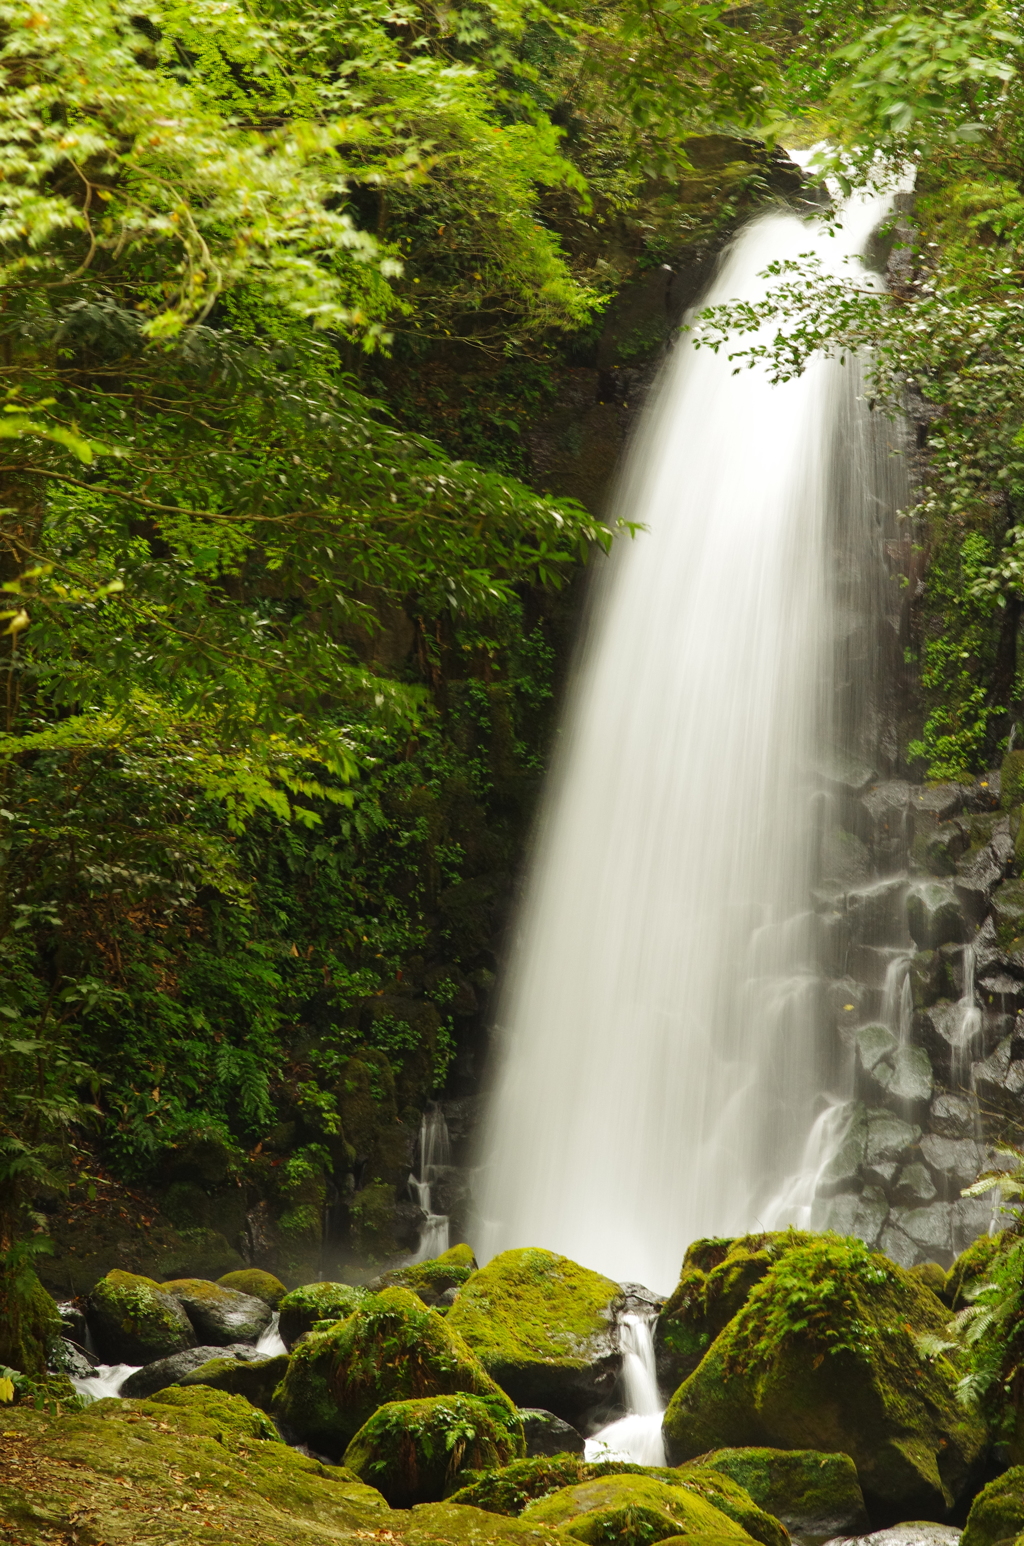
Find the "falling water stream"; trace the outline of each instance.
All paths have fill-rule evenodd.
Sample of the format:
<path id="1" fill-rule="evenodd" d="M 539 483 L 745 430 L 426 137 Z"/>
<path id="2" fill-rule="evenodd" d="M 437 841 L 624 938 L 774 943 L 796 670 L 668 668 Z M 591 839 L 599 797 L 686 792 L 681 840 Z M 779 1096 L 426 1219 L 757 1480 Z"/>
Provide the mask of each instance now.
<path id="1" fill-rule="evenodd" d="M 865 533 L 878 550 L 890 424 L 858 397 L 860 375 L 836 361 L 815 361 L 799 379 L 774 387 L 760 368 L 736 373 L 726 354 L 694 349 L 684 336 L 665 366 L 657 397 L 629 459 L 617 511 L 648 529 L 618 544 L 601 580 L 548 790 L 500 1010 L 501 1049 L 479 1155 L 477 1251 L 484 1258 L 511 1246 L 543 1245 L 610 1275 L 669 1290 L 690 1240 L 809 1220 L 815 1182 L 839 1128 L 829 1050 L 821 1033 L 810 901 L 822 777 L 837 739 L 834 703 L 851 690 L 843 560 Z M 733 244 L 707 299 L 710 303 L 762 295 L 767 265 L 814 251 L 827 270 L 870 278 L 856 259 L 888 210 L 889 196 L 861 195 L 848 203 L 836 232 L 781 211 L 753 221 Z M 893 982 L 896 1024 L 907 995 Z"/>

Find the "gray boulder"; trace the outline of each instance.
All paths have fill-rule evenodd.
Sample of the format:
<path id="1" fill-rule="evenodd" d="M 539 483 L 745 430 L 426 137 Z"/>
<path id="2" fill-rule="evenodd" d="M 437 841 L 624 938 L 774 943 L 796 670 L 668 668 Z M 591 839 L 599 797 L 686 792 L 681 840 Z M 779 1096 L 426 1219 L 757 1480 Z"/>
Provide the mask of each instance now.
<path id="1" fill-rule="evenodd" d="M 922 1047 L 897 1046 L 890 1057 L 879 1060 L 871 1071 L 871 1076 L 891 1100 L 905 1106 L 919 1106 L 930 1102 L 933 1091 L 933 1077 L 931 1065 L 927 1053 Z"/>
<path id="2" fill-rule="evenodd" d="M 868 1165 L 901 1161 L 918 1141 L 921 1135 L 921 1127 L 904 1120 L 887 1110 L 876 1108 L 867 1112 L 868 1129 L 865 1158 Z"/>
<path id="3" fill-rule="evenodd" d="M 941 1092 L 933 1101 L 929 1111 L 928 1126 L 930 1130 L 944 1137 L 957 1139 L 972 1137 L 975 1130 L 976 1108 L 967 1096 Z"/>
<path id="4" fill-rule="evenodd" d="M 572 1454 L 583 1456 L 585 1449 L 585 1438 L 574 1427 L 552 1413 L 540 1408 L 524 1408 L 518 1411 L 523 1423 L 527 1457 L 536 1457 Z"/>
<path id="5" fill-rule="evenodd" d="M 181 1304 L 198 1337 L 206 1345 L 226 1346 L 241 1342 L 256 1342 L 271 1321 L 273 1312 L 263 1300 L 202 1279 L 182 1279 L 161 1284 L 162 1291 Z"/>
<path id="6" fill-rule="evenodd" d="M 857 1237 L 869 1244 L 875 1244 L 889 1214 L 889 1204 L 883 1192 L 878 1188 L 868 1186 L 859 1194 L 843 1194 L 836 1197 L 829 1205 L 827 1213 L 827 1228 L 840 1235 Z"/>
<path id="7" fill-rule="evenodd" d="M 890 1195 L 895 1203 L 917 1208 L 933 1202 L 937 1195 L 937 1189 L 926 1166 L 918 1161 L 902 1168 Z"/>
<path id="8" fill-rule="evenodd" d="M 921 1138 L 920 1149 L 922 1157 L 931 1170 L 944 1185 L 948 1196 L 956 1195 L 976 1179 L 983 1165 L 983 1150 L 973 1139 L 953 1139 L 930 1133 Z"/>
<path id="9" fill-rule="evenodd" d="M 249 1344 L 238 1344 L 228 1348 L 218 1345 L 192 1347 L 150 1363 L 130 1375 L 121 1388 L 121 1394 L 127 1398 L 137 1399 L 146 1397 L 170 1385 L 179 1383 L 188 1374 L 215 1360 L 222 1361 L 228 1356 L 240 1361 L 255 1361 L 260 1357 Z"/>

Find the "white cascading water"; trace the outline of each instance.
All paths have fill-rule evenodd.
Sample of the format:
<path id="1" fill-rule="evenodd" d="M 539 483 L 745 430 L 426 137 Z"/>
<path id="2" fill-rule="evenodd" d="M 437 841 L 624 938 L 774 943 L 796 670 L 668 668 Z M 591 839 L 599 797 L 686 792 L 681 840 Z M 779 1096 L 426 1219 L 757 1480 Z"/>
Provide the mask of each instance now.
<path id="1" fill-rule="evenodd" d="M 425 1216 L 413 1262 L 429 1261 L 449 1249 L 449 1216 L 433 1212 L 432 1189 L 437 1180 L 451 1167 L 450 1135 L 440 1106 L 432 1105 L 422 1116 L 417 1148 L 416 1168 L 408 1177 L 408 1188 L 412 1198 L 422 1210 Z"/>
<path id="2" fill-rule="evenodd" d="M 829 565 L 838 511 L 871 481 L 873 419 L 856 394 L 859 375 L 835 361 L 814 361 L 801 378 L 774 388 L 761 368 L 736 373 L 725 352 L 695 351 L 683 335 L 629 461 L 617 512 L 649 529 L 618 544 L 602 580 L 549 787 L 499 1017 L 502 1049 L 482 1133 L 475 1244 L 482 1260 L 507 1247 L 545 1246 L 610 1275 L 669 1291 L 691 1240 L 809 1220 L 814 1183 L 839 1119 L 822 1097 L 833 1077 L 818 1028 L 809 901 L 822 761 L 827 759 L 844 615 Z M 768 264 L 815 251 L 826 268 L 843 274 L 888 211 L 890 196 L 861 195 L 848 203 L 838 232 L 780 211 L 749 224 L 728 253 L 707 302 L 760 297 Z"/>
<path id="3" fill-rule="evenodd" d="M 618 1318 L 618 1332 L 622 1358 L 622 1383 L 627 1415 L 607 1425 L 585 1442 L 586 1460 L 627 1460 L 644 1465 L 663 1466 L 666 1462 L 662 1425 L 664 1408 L 658 1386 L 653 1338 L 656 1315 L 627 1312 Z"/>

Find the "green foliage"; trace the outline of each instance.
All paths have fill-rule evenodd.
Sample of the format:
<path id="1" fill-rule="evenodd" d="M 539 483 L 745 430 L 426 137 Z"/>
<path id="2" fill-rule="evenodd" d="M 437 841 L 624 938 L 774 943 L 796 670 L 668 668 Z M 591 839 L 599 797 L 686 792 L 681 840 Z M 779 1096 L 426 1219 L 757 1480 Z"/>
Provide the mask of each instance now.
<path id="1" fill-rule="evenodd" d="M 877 1357 L 879 1339 L 886 1334 L 869 1299 L 879 1287 L 899 1287 L 899 1280 L 888 1262 L 859 1241 L 829 1234 L 780 1252 L 768 1275 L 752 1288 L 746 1302 L 733 1323 L 729 1359 L 730 1372 L 743 1372 L 772 1364 L 791 1339 L 829 1356 L 848 1354 L 869 1364 Z"/>

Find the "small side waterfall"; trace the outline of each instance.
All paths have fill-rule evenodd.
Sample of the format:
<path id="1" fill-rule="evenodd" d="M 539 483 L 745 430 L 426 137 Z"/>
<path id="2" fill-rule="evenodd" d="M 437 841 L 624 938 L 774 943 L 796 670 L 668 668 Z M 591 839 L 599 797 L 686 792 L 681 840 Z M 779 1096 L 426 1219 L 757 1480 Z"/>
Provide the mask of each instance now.
<path id="1" fill-rule="evenodd" d="M 684 337 L 665 368 L 659 394 L 629 462 L 617 509 L 648 528 L 612 553 L 597 595 L 545 804 L 499 1014 L 499 1057 L 482 1136 L 475 1244 L 480 1260 L 509 1247 L 536 1245 L 559 1251 L 612 1277 L 670 1289 L 689 1241 L 805 1220 L 832 1118 L 823 1092 L 842 1083 L 821 1025 L 811 903 L 822 801 L 842 719 L 870 719 L 871 631 L 863 626 L 867 589 L 862 548 L 880 553 L 894 434 L 860 397 L 858 369 L 816 360 L 800 378 L 775 388 L 760 369 L 736 373 L 725 354 L 695 351 Z M 764 215 L 740 233 L 707 300 L 758 299 L 767 265 L 815 251 L 826 269 L 874 283 L 856 258 L 888 210 L 888 197 L 865 195 L 850 201 L 835 232 L 783 212 Z M 902 983 L 894 1020 L 906 1015 Z"/>
<path id="2" fill-rule="evenodd" d="M 450 1138 L 446 1122 L 440 1106 L 433 1104 L 423 1113 L 417 1143 L 415 1168 L 408 1178 L 409 1194 L 426 1215 L 413 1261 L 428 1261 L 449 1249 L 449 1216 L 433 1212 L 432 1187 L 451 1166 Z"/>
<path id="3" fill-rule="evenodd" d="M 589 1460 L 623 1459 L 646 1465 L 664 1465 L 666 1461 L 662 1429 L 663 1407 L 657 1381 L 653 1335 L 656 1314 L 626 1311 L 618 1318 L 618 1332 L 623 1361 L 622 1380 L 627 1415 L 607 1425 L 585 1443 L 585 1457 Z"/>

